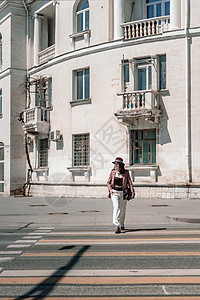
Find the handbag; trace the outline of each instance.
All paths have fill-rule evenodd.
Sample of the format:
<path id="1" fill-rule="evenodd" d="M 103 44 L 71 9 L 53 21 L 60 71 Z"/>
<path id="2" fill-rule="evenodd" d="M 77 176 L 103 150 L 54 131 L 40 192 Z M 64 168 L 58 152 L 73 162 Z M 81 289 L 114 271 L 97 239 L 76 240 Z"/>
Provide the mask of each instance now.
<path id="1" fill-rule="evenodd" d="M 129 188 L 125 188 L 123 192 L 123 197 L 124 199 L 129 201 L 131 199 L 132 193 L 130 188 L 128 187 Z"/>

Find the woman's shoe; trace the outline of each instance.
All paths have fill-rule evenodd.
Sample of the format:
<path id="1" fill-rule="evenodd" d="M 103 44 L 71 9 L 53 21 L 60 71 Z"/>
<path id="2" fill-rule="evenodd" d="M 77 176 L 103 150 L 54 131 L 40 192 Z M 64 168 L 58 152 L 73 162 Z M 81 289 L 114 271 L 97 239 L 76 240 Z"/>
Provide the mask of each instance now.
<path id="1" fill-rule="evenodd" d="M 125 230 L 125 227 L 123 226 L 122 225 L 121 230 Z"/>
<path id="2" fill-rule="evenodd" d="M 120 227 L 118 226 L 115 232 L 116 234 L 121 233 Z"/>

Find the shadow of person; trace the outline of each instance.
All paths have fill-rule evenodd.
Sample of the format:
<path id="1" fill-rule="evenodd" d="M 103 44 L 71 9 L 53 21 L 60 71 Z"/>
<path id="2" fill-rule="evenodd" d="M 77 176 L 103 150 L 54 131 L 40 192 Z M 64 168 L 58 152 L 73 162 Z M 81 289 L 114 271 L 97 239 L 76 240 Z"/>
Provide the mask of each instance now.
<path id="1" fill-rule="evenodd" d="M 32 300 L 40 300 L 46 297 L 53 290 L 56 285 L 65 275 L 69 270 L 73 268 L 73 267 L 78 261 L 83 253 L 87 251 L 90 247 L 89 245 L 86 245 L 80 249 L 74 256 L 70 261 L 69 263 L 55 271 L 52 275 L 40 283 L 30 291 L 25 294 L 14 299 L 15 300 L 19 300 L 26 299 L 32 297 Z"/>
<path id="2" fill-rule="evenodd" d="M 167 230 L 167 228 L 148 228 L 144 229 L 146 228 L 140 229 L 130 229 L 126 228 L 123 232 L 124 233 L 133 232 L 148 231 L 158 231 Z"/>

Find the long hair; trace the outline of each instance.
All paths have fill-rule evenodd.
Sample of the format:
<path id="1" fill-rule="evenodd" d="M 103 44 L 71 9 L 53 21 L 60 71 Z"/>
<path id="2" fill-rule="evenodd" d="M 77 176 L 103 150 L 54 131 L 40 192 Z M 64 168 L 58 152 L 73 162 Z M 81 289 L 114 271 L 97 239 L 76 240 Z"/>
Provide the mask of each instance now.
<path id="1" fill-rule="evenodd" d="M 122 175 L 125 171 L 124 164 L 119 162 L 118 161 L 119 165 L 120 172 Z"/>

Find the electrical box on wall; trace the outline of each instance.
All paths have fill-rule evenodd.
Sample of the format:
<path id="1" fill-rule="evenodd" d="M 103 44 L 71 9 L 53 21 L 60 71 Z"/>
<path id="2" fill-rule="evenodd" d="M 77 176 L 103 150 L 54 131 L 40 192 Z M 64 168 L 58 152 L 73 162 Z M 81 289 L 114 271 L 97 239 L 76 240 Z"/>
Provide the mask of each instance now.
<path id="1" fill-rule="evenodd" d="M 51 131 L 50 134 L 50 140 L 53 141 L 58 142 L 62 140 L 62 134 L 60 134 L 60 130 L 54 130 L 56 131 Z"/>

